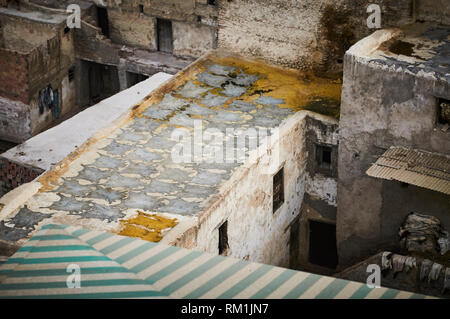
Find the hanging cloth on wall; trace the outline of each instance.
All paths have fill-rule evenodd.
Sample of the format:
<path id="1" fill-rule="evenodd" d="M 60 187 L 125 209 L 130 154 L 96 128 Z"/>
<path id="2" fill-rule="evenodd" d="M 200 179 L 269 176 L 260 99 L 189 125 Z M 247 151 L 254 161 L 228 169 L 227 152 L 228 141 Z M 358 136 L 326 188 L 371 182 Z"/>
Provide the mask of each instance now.
<path id="1" fill-rule="evenodd" d="M 433 263 L 431 260 L 425 259 L 422 262 L 420 272 L 420 280 L 422 281 L 426 278 L 428 278 L 428 276 L 431 270 Z"/>
<path id="2" fill-rule="evenodd" d="M 42 115 L 44 111 L 44 104 L 45 106 L 44 96 L 41 91 L 39 91 L 38 100 L 39 110 L 39 114 L 41 114 Z"/>
<path id="3" fill-rule="evenodd" d="M 450 268 L 446 268 L 445 270 L 444 279 L 444 283 L 442 293 L 443 295 L 446 291 L 450 291 Z"/>
<path id="4" fill-rule="evenodd" d="M 428 283 L 430 283 L 432 281 L 436 281 L 439 277 L 441 271 L 443 267 L 441 264 L 435 263 L 434 263 L 431 268 L 428 278 Z"/>
<path id="5" fill-rule="evenodd" d="M 405 268 L 404 268 L 406 273 L 408 273 L 412 268 L 416 268 L 417 266 L 416 260 L 415 257 L 407 257 L 406 261 L 405 262 Z"/>
<path id="6" fill-rule="evenodd" d="M 53 93 L 53 97 L 54 99 L 53 103 L 54 107 L 54 114 L 56 119 L 60 118 L 59 117 L 60 112 L 59 107 L 59 97 L 58 90 L 55 90 Z"/>
<path id="7" fill-rule="evenodd" d="M 392 260 L 394 276 L 395 278 L 396 274 L 403 271 L 404 267 L 407 257 L 405 256 L 395 254 L 392 256 Z"/>
<path id="8" fill-rule="evenodd" d="M 383 252 L 382 257 L 382 270 L 392 269 L 392 262 L 391 258 L 392 254 L 391 252 Z"/>
<path id="9" fill-rule="evenodd" d="M 445 255 L 449 250 L 450 252 L 450 236 L 449 232 L 445 231 L 442 232 L 442 237 L 439 238 L 438 241 L 439 246 L 441 255 Z"/>
<path id="10" fill-rule="evenodd" d="M 51 85 L 50 85 L 44 89 L 44 95 L 45 103 L 50 110 L 53 106 L 54 98 L 53 91 Z"/>

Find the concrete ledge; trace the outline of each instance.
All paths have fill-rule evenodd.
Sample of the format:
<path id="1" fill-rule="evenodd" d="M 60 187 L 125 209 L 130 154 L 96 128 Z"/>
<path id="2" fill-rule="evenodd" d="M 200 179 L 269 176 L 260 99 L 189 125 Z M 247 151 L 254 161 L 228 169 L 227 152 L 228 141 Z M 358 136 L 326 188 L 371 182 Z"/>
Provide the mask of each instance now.
<path id="1" fill-rule="evenodd" d="M 154 75 L 148 79 L 103 101 L 89 108 L 56 126 L 36 136 L 0 155 L 2 157 L 17 163 L 42 169 L 46 171 L 63 159 L 79 146 L 89 139 L 92 135 L 117 119 L 132 107 L 141 101 L 149 94 L 163 83 L 170 79 L 172 75 L 160 72 Z"/>

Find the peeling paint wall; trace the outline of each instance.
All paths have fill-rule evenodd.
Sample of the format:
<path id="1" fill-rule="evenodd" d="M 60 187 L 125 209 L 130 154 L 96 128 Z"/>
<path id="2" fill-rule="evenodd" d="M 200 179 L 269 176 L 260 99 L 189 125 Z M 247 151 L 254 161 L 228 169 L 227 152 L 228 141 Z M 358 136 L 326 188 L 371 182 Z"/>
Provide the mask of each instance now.
<path id="1" fill-rule="evenodd" d="M 302 270 L 306 270 L 329 275 L 333 273 L 334 269 L 330 269 L 311 263 L 309 258 L 310 252 L 310 221 L 320 222 L 335 225 L 336 221 L 337 201 L 337 160 L 338 156 L 337 151 L 339 138 L 338 125 L 337 121 L 319 119 L 311 117 L 307 117 L 305 131 L 305 145 L 307 152 L 307 159 L 305 177 L 305 194 L 301 206 L 301 210 L 296 222 L 291 225 L 291 233 L 298 234 L 298 238 L 291 237 L 291 245 L 298 251 L 291 251 L 290 268 Z M 331 163 L 330 168 L 325 170 L 320 167 L 318 159 L 317 148 L 325 145 L 331 149 Z M 295 245 L 293 241 L 298 241 Z"/>

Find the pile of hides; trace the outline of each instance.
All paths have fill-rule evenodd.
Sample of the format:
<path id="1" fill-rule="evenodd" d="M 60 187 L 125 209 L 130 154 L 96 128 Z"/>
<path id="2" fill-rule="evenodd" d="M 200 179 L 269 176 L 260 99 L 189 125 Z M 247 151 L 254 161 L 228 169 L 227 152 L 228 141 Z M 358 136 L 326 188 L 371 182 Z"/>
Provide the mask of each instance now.
<path id="1" fill-rule="evenodd" d="M 386 251 L 382 253 L 381 268 L 383 276 L 386 276 L 388 272 L 393 272 L 393 279 L 401 272 L 408 273 L 414 268 L 419 269 L 419 277 L 420 281 L 425 281 L 429 284 L 435 281 L 442 280 L 441 277 L 443 277 L 443 284 L 441 293 L 444 294 L 450 291 L 450 268 L 449 268 L 425 258 L 422 262 L 417 261 L 415 257 L 395 254 L 391 252 Z"/>
<path id="2" fill-rule="evenodd" d="M 407 217 L 399 232 L 401 246 L 411 252 L 417 252 L 434 254 L 434 253 L 439 252 L 443 255 L 450 250 L 450 234 L 442 229 L 440 220 L 433 216 L 424 215 L 415 213 L 410 213 Z"/>

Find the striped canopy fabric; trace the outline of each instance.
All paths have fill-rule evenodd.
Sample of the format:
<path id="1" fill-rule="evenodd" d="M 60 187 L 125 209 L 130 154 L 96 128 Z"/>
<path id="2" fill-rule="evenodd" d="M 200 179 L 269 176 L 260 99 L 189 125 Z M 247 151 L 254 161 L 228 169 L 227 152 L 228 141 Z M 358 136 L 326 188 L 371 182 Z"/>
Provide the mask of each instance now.
<path id="1" fill-rule="evenodd" d="M 386 288 L 370 288 L 364 284 L 261 264 L 140 240 L 135 238 L 119 236 L 115 234 L 88 230 L 79 227 L 49 224 L 45 226 L 16 253 L 0 267 L 0 298 L 186 298 L 190 299 L 205 298 L 215 299 L 222 298 L 260 299 L 265 298 L 324 298 L 328 299 L 349 298 L 424 298 L 424 296 Z M 67 281 L 72 273 L 67 271 L 70 265 L 80 267 L 80 287 L 69 288 Z"/>

